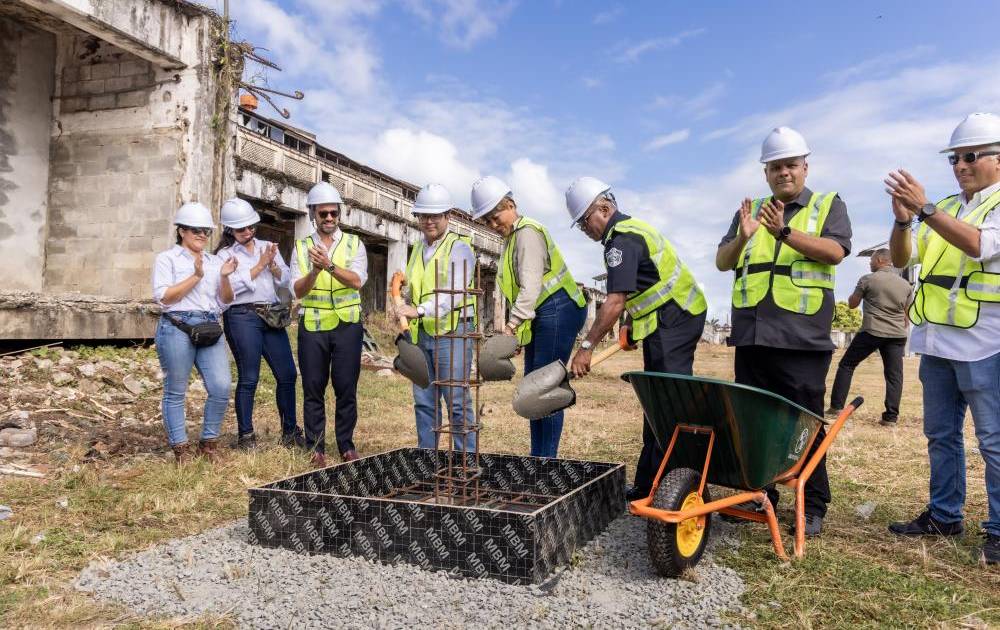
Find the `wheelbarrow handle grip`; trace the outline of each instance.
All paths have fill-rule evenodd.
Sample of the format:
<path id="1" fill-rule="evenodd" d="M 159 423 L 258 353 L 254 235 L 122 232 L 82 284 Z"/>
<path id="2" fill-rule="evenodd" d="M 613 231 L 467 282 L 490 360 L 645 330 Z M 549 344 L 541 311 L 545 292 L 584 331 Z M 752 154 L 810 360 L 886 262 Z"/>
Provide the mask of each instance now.
<path id="1" fill-rule="evenodd" d="M 862 406 L 864 402 L 864 398 L 861 396 L 857 396 L 850 404 L 855 410 Z"/>
<path id="2" fill-rule="evenodd" d="M 390 287 L 390 294 L 396 307 L 403 305 L 403 301 L 401 287 L 407 283 L 405 275 L 402 271 L 396 271 L 393 275 Z M 400 332 L 405 333 L 409 330 L 409 324 L 404 316 L 398 315 L 398 321 Z"/>

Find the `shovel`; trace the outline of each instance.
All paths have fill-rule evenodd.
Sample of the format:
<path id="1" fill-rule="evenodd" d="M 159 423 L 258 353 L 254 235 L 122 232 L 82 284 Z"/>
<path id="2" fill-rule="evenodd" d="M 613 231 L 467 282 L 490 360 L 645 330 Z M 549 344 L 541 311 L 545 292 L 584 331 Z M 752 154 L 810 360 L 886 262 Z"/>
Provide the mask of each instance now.
<path id="1" fill-rule="evenodd" d="M 560 359 L 526 375 L 518 385 L 515 391 L 512 403 L 513 409 L 518 415 L 527 419 L 539 419 L 575 404 L 576 394 L 568 382 L 574 377 Z M 623 349 L 634 349 L 635 345 L 628 344 L 628 327 L 622 327 L 619 343 L 604 350 L 593 357 L 591 367 L 595 367 Z"/>
<path id="2" fill-rule="evenodd" d="M 411 341 L 408 323 L 404 316 L 398 315 L 398 321 L 400 332 L 395 341 L 398 353 L 393 362 L 393 368 L 420 388 L 426 388 L 430 385 L 431 377 L 427 359 L 423 351 Z M 405 282 L 405 275 L 398 270 L 394 275 L 391 282 L 391 294 L 394 304 L 398 307 L 403 305 L 401 287 Z"/>

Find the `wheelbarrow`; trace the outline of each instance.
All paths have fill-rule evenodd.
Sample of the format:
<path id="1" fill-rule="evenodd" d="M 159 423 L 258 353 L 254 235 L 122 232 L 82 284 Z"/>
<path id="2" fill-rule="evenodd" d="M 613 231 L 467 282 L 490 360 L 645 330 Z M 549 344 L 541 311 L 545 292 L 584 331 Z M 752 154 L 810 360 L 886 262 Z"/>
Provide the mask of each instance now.
<path id="1" fill-rule="evenodd" d="M 850 415 L 864 402 L 858 396 L 838 415 L 813 453 L 813 444 L 825 419 L 782 397 L 764 390 L 725 381 L 682 375 L 637 371 L 624 374 L 623 378 L 631 383 L 644 411 L 646 420 L 664 454 L 648 497 L 629 502 L 629 512 L 647 519 L 647 540 L 651 562 L 659 575 L 676 576 L 699 562 L 709 538 L 713 512 L 768 524 L 776 556 L 788 560 L 773 508 L 764 489 L 771 484 L 783 484 L 795 489 L 795 519 L 794 556 L 800 559 L 804 555 L 805 539 L 804 486 Z M 708 484 L 737 490 L 734 494 L 713 501 Z M 753 500 L 761 503 L 763 511 L 752 511 L 739 506 Z"/>

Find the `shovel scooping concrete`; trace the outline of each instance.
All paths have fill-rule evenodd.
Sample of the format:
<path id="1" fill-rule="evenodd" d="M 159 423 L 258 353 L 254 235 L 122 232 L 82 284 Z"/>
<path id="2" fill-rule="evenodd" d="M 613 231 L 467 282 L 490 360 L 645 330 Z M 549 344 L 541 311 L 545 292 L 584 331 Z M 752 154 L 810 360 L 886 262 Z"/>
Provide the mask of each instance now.
<path id="1" fill-rule="evenodd" d="M 486 339 L 479 354 L 478 371 L 480 378 L 484 381 L 506 381 L 511 380 L 517 371 L 511 359 L 517 351 L 517 339 L 510 335 L 495 335 Z"/>
<path id="2" fill-rule="evenodd" d="M 420 388 L 427 388 L 431 381 L 430 369 L 425 353 L 411 341 L 408 323 L 405 317 L 399 314 L 398 319 L 400 332 L 395 341 L 398 353 L 393 362 L 393 368 Z M 391 295 L 394 303 L 397 307 L 403 305 L 401 290 L 402 285 L 405 284 L 405 275 L 397 270 L 392 279 L 391 286 Z"/>
<path id="3" fill-rule="evenodd" d="M 527 419 L 539 419 L 575 404 L 576 394 L 568 382 L 573 377 L 562 360 L 557 360 L 526 375 L 518 385 L 515 391 L 512 405 L 515 412 L 520 416 Z M 625 347 L 620 343 L 606 349 L 594 356 L 591 362 L 592 368 L 609 358 Z"/>

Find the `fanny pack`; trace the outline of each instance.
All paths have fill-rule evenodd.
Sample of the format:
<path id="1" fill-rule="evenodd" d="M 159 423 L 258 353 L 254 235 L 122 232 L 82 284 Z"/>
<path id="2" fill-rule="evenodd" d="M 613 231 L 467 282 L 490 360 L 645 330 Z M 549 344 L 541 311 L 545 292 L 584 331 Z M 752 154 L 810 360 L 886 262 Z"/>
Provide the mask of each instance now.
<path id="1" fill-rule="evenodd" d="M 290 305 L 280 302 L 272 304 L 259 304 L 254 307 L 256 314 L 265 322 L 268 327 L 276 329 L 282 329 L 288 327 L 291 322 L 291 312 Z"/>
<path id="2" fill-rule="evenodd" d="M 222 326 L 217 322 L 211 321 L 190 325 L 176 318 L 168 313 L 162 313 L 175 327 L 187 333 L 193 345 L 197 347 L 204 347 L 214 345 L 223 333 Z"/>

